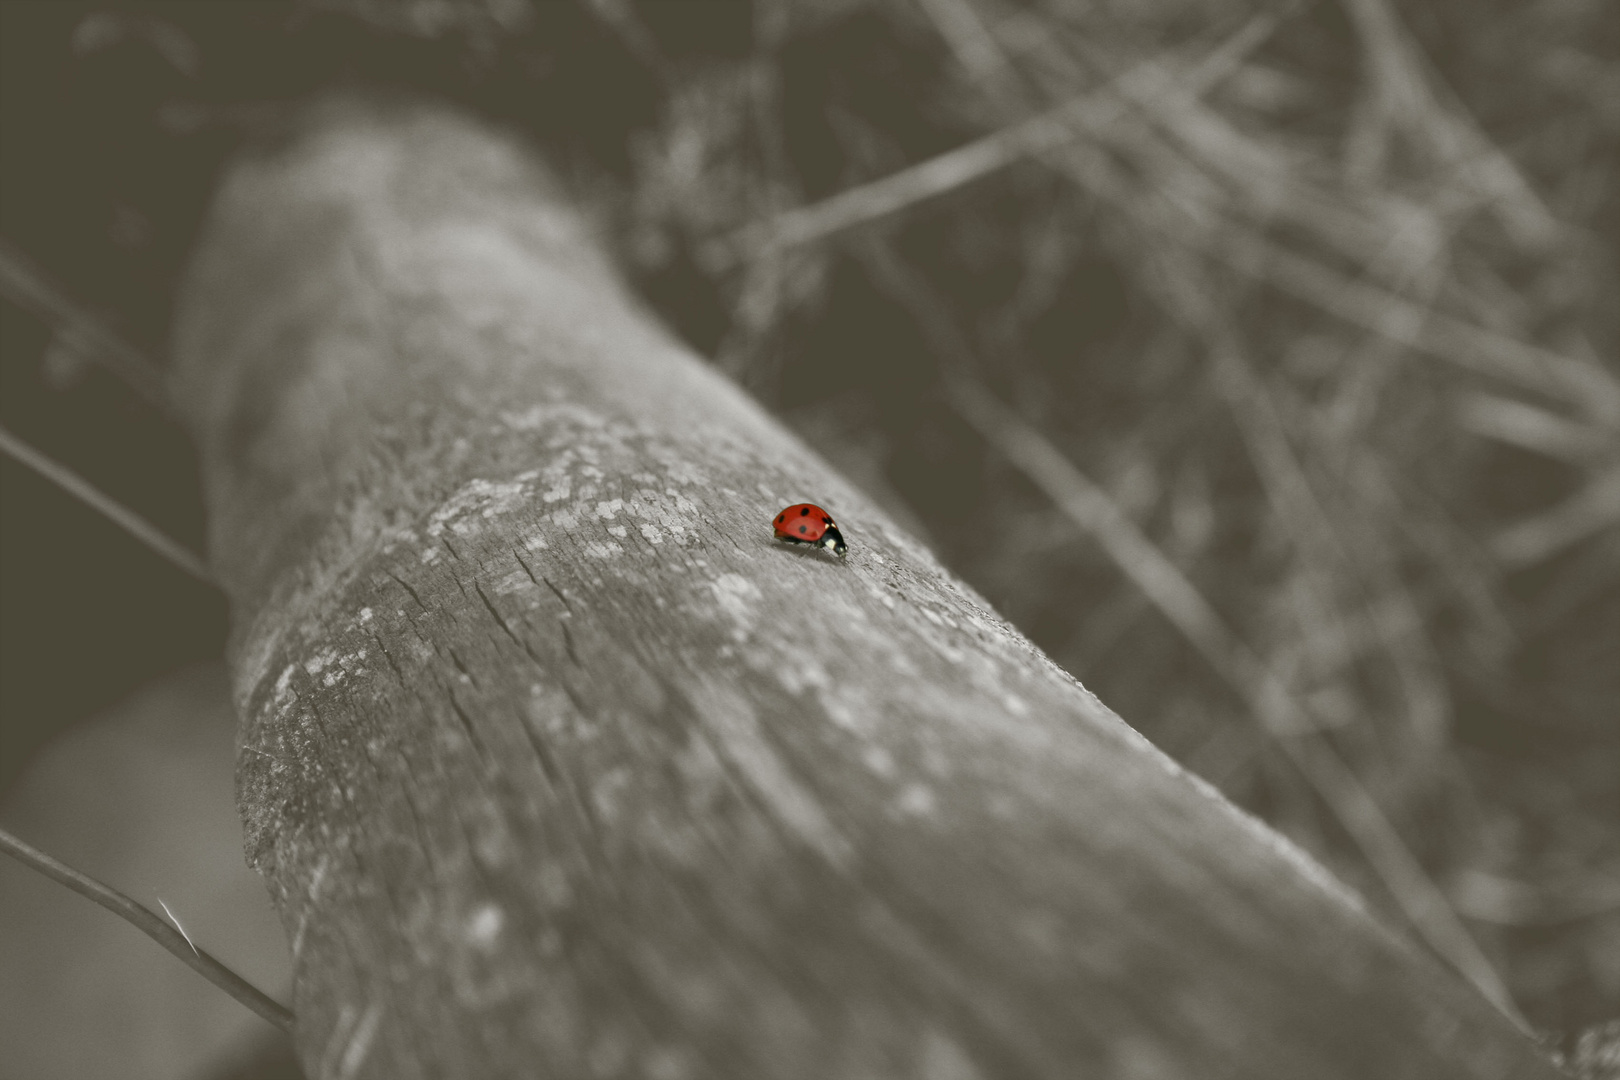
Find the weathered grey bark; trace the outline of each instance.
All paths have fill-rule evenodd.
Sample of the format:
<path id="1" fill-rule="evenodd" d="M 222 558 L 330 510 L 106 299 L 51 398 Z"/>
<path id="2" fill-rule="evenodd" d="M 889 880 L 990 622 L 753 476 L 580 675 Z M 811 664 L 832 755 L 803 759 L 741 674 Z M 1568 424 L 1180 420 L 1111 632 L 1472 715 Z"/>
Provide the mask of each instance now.
<path id="1" fill-rule="evenodd" d="M 513 143 L 443 111 L 328 103 L 284 141 L 230 171 L 197 256 L 180 311 L 176 384 L 206 461 L 214 562 L 235 603 L 234 671 L 243 722 L 239 782 L 250 861 L 263 872 L 293 943 L 301 1057 L 313 1077 L 981 1078 L 1523 1078 L 1556 1074 L 1476 993 L 1380 928 L 1326 872 L 1145 743 L 749 400 L 655 326 L 618 286 L 583 226 Z M 773 543 L 768 522 L 778 507 L 808 498 L 833 510 L 852 546 L 847 562 Z"/>

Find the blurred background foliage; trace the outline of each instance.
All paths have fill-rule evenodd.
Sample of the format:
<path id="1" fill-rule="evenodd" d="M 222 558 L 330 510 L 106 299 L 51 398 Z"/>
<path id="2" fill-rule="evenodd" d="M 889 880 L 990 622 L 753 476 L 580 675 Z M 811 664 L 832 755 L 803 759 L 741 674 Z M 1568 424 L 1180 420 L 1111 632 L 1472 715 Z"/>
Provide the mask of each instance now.
<path id="1" fill-rule="evenodd" d="M 306 0 L 294 3 L 0 4 L 0 234 L 4 237 L 0 416 L 6 427 L 196 548 L 204 535 L 195 464 L 183 432 L 94 364 L 104 329 L 162 358 L 174 291 L 220 163 L 312 91 L 348 83 L 447 96 L 518 130 L 544 149 L 602 223 L 631 280 L 665 320 L 879 497 L 1056 660 L 1171 755 L 1299 842 L 1552 1040 L 1620 1013 L 1620 18 L 1612 0 L 1242 0 Z M 0 785 L 51 735 L 160 672 L 224 647 L 220 599 L 7 458 L 0 572 Z"/>

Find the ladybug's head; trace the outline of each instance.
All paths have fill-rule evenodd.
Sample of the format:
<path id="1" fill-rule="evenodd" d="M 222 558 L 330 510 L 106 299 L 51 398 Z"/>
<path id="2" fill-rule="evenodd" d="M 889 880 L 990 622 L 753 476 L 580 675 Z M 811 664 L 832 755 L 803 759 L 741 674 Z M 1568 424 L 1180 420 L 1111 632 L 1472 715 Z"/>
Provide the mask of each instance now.
<path id="1" fill-rule="evenodd" d="M 842 559 L 847 553 L 847 546 L 841 534 L 836 526 L 828 526 L 819 542 L 822 546 Z"/>

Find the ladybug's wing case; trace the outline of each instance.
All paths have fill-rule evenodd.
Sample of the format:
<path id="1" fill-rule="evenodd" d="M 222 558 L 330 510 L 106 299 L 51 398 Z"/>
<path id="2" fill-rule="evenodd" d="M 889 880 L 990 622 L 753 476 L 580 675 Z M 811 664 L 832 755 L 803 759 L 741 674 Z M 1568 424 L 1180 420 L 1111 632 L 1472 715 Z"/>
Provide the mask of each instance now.
<path id="1" fill-rule="evenodd" d="M 818 542 L 832 523 L 830 515 L 810 504 L 798 504 L 781 511 L 774 520 L 775 535 L 783 539 L 801 543 L 813 544 Z"/>

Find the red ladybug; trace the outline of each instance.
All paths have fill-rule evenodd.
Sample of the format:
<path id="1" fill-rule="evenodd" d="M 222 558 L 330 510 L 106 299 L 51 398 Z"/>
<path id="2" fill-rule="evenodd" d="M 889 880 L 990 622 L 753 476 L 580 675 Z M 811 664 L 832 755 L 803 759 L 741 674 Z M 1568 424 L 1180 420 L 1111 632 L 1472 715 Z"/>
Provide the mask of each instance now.
<path id="1" fill-rule="evenodd" d="M 847 552 L 845 541 L 831 516 L 823 509 L 813 504 L 803 503 L 784 508 L 774 519 L 775 538 L 783 541 L 822 547 L 843 558 Z"/>

